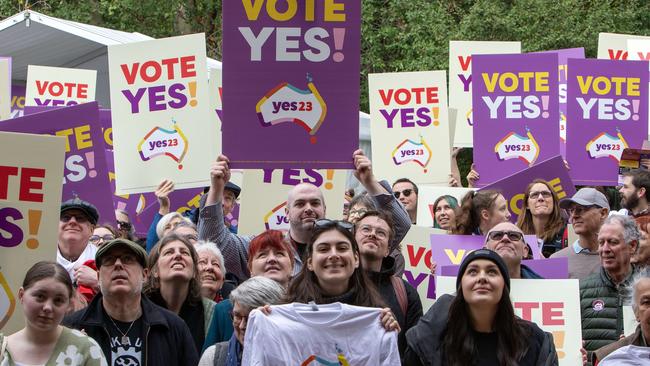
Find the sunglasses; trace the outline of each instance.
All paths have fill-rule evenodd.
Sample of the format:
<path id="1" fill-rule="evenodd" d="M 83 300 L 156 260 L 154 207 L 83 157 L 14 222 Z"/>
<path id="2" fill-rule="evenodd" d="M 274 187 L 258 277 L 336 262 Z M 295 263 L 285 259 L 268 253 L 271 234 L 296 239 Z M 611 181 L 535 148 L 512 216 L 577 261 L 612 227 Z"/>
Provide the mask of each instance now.
<path id="1" fill-rule="evenodd" d="M 130 265 L 135 263 L 138 262 L 138 258 L 135 255 L 131 254 L 123 254 L 118 256 L 112 255 L 108 255 L 101 259 L 101 266 L 105 266 L 110 267 L 114 265 L 118 259 L 119 259 L 122 264 L 125 265 Z"/>
<path id="2" fill-rule="evenodd" d="M 533 199 L 537 199 L 540 195 L 545 199 L 550 198 L 552 195 L 552 193 L 548 191 L 537 191 L 533 192 L 530 192 L 529 197 L 529 198 Z"/>
<path id="3" fill-rule="evenodd" d="M 599 208 L 599 206 L 595 206 L 595 205 L 588 206 L 574 205 L 573 207 L 569 207 L 569 208 L 565 210 L 571 215 L 580 215 L 590 210 L 595 208 Z"/>
<path id="4" fill-rule="evenodd" d="M 502 239 L 503 237 L 507 235 L 508 239 L 512 241 L 521 241 L 523 238 L 523 234 L 519 232 L 513 231 L 493 231 L 488 234 L 488 238 L 489 240 L 498 241 Z"/>
<path id="5" fill-rule="evenodd" d="M 122 221 L 117 221 L 117 225 L 120 230 L 130 230 L 132 226 L 131 223 Z"/>
<path id="6" fill-rule="evenodd" d="M 70 221 L 73 217 L 75 218 L 76 222 L 81 223 L 85 223 L 89 221 L 87 217 L 83 214 L 75 214 L 65 213 L 60 216 L 60 221 L 66 223 Z"/>
<path id="7" fill-rule="evenodd" d="M 346 221 L 333 220 L 327 219 L 320 219 L 314 222 L 314 229 L 326 229 L 335 227 L 352 232 L 354 225 Z"/>
<path id="8" fill-rule="evenodd" d="M 413 189 L 406 189 L 402 191 L 394 191 L 393 193 L 395 197 L 395 198 L 399 199 L 401 194 L 402 194 L 406 197 L 409 197 L 413 191 Z"/>

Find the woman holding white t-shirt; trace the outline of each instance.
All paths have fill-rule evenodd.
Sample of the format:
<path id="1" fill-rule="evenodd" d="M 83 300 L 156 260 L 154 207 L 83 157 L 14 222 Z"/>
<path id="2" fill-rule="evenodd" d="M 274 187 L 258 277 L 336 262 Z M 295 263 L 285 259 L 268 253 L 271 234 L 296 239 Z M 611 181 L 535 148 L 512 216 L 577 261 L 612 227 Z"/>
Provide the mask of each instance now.
<path id="1" fill-rule="evenodd" d="M 397 334 L 400 328 L 389 308 L 376 309 L 385 306 L 374 285 L 368 278 L 362 267 L 358 245 L 352 233 L 352 223 L 322 219 L 315 222 L 312 236 L 307 246 L 305 264 L 289 286 L 286 300 L 289 304 L 271 307 L 267 306 L 259 310 L 270 316 L 263 316 L 253 311 L 248 320 L 246 335 L 246 347 L 243 354 L 243 363 L 260 364 L 308 364 L 320 362 L 326 364 L 337 362 L 342 365 L 399 365 L 399 353 L 397 345 Z M 273 349 L 282 350 L 277 352 L 268 348 L 269 341 L 275 343 Z"/>

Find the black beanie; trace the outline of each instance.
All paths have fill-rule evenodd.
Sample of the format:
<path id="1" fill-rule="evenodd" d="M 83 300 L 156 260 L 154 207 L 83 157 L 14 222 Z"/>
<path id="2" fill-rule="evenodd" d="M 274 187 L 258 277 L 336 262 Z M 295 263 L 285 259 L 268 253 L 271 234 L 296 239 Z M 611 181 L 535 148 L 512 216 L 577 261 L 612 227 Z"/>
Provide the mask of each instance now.
<path id="1" fill-rule="evenodd" d="M 484 259 L 489 260 L 496 264 L 500 271 L 504 279 L 505 285 L 509 292 L 510 290 L 510 278 L 508 270 L 506 265 L 500 255 L 493 251 L 488 249 L 483 248 L 469 253 L 463 260 L 460 266 L 457 278 L 456 285 L 457 291 L 460 287 L 462 278 L 466 269 L 471 262 L 478 259 Z"/>

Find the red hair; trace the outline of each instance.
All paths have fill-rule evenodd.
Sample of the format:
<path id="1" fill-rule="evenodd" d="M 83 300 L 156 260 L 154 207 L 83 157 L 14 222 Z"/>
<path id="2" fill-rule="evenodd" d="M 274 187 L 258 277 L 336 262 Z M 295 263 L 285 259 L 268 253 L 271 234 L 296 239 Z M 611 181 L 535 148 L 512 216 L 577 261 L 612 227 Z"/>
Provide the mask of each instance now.
<path id="1" fill-rule="evenodd" d="M 254 238 L 250 243 L 248 251 L 248 268 L 251 272 L 252 261 L 256 254 L 261 251 L 270 248 L 279 251 L 286 251 L 293 266 L 294 263 L 294 253 L 290 245 L 285 238 L 284 233 L 278 230 L 266 230 Z"/>

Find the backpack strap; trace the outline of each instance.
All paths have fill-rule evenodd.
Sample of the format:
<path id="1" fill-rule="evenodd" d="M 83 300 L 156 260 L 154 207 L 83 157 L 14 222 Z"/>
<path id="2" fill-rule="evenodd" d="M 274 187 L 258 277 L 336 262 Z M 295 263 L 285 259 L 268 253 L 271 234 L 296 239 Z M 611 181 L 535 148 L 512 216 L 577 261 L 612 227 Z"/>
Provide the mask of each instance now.
<path id="1" fill-rule="evenodd" d="M 395 293 L 401 310 L 406 319 L 407 314 L 408 304 L 406 289 L 403 282 L 401 278 L 395 276 L 391 276 L 391 280 L 393 287 Z"/>

